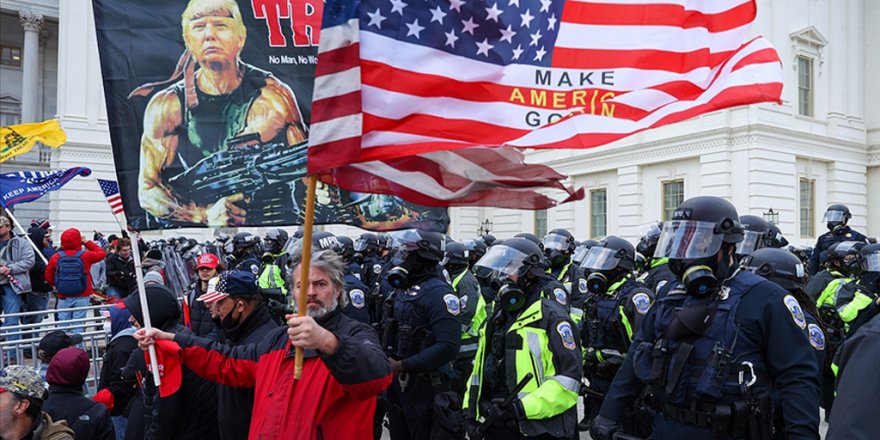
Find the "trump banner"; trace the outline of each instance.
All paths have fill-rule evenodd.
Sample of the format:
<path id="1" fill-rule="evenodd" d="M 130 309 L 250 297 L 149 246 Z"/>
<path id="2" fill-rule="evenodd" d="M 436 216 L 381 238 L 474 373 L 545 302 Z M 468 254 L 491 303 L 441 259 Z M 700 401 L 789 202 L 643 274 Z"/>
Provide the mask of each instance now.
<path id="1" fill-rule="evenodd" d="M 48 172 L 36 171 L 23 171 L 4 174 L 0 174 L 0 207 L 8 209 L 17 204 L 31 202 L 41 197 L 48 192 L 59 189 L 77 176 L 85 177 L 91 175 L 91 169 L 84 167 L 74 167 L 68 169 Z"/>
<path id="2" fill-rule="evenodd" d="M 114 159 L 122 203 L 129 225 L 140 230 L 191 227 L 291 225 L 304 223 L 309 127 L 323 5 L 323 0 L 155 0 L 93 0 Z M 317 190 L 316 224 L 347 224 L 377 231 L 413 227 L 442 231 L 449 225 L 446 209 L 422 207 L 394 196 L 348 191 L 323 183 Z"/>

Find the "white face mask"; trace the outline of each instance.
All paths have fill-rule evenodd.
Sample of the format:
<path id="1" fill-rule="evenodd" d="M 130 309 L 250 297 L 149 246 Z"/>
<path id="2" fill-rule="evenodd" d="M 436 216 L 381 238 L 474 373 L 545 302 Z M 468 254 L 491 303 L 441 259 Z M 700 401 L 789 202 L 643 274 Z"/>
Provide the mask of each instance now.
<path id="1" fill-rule="evenodd" d="M 107 321 L 106 320 L 103 324 L 103 330 L 109 337 L 111 334 L 111 322 Z"/>

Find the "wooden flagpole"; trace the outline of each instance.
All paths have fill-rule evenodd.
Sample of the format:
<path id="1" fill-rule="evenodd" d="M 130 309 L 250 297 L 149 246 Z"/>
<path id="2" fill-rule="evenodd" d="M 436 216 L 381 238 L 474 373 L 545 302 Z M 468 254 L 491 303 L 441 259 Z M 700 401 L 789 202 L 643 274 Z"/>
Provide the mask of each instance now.
<path id="1" fill-rule="evenodd" d="M 131 237 L 131 245 L 135 268 L 135 273 L 137 282 L 138 292 L 140 302 L 144 321 L 144 328 L 149 332 L 152 328 L 151 321 L 145 289 L 144 278 L 142 272 L 142 262 L 139 250 L 139 235 L 135 230 Z M 156 354 L 156 349 L 154 344 L 150 344 L 148 348 L 150 359 L 150 364 L 155 386 L 161 386 L 161 381 Z"/>
<path id="2" fill-rule="evenodd" d="M 308 181 L 306 201 L 306 210 L 302 244 L 302 259 L 300 263 L 300 286 L 297 298 L 297 316 L 307 316 L 307 300 L 309 285 L 309 278 L 312 242 L 312 236 L 314 220 L 316 183 L 317 183 L 317 177 L 313 174 L 308 176 Z M 294 379 L 298 380 L 302 377 L 304 354 L 302 347 L 296 347 L 295 354 L 295 362 Z"/>

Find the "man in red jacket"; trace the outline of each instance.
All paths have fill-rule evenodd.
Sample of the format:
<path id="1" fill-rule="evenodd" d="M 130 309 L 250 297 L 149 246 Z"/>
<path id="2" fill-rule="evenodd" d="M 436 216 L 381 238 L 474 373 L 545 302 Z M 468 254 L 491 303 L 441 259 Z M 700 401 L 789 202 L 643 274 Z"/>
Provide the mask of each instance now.
<path id="1" fill-rule="evenodd" d="M 390 362 L 381 349 L 377 334 L 370 326 L 347 317 L 341 311 L 347 298 L 344 293 L 344 263 L 332 250 L 313 253 L 310 269 L 307 316 L 287 315 L 288 325 L 269 332 L 260 342 L 242 346 L 230 347 L 189 334 L 173 334 L 154 329 L 149 333 L 141 329 L 134 335 L 143 350 L 156 340 L 172 340 L 180 345 L 183 364 L 199 375 L 224 385 L 256 388 L 249 434 L 250 439 L 370 439 L 377 395 L 389 386 L 392 377 Z M 293 377 L 295 346 L 305 349 L 302 379 L 295 381 Z M 292 287 L 299 285 L 299 270 L 297 266 L 292 272 Z"/>
<path id="2" fill-rule="evenodd" d="M 103 260 L 107 254 L 102 248 L 93 242 L 83 238 L 79 230 L 71 228 L 61 233 L 61 250 L 53 255 L 46 266 L 44 277 L 47 283 L 56 287 L 58 300 L 57 309 L 64 309 L 76 307 L 84 307 L 89 305 L 89 297 L 93 293 L 90 269 L 93 264 Z M 64 273 L 63 280 L 56 278 L 56 269 L 62 269 L 58 267 L 59 261 L 62 257 L 74 257 L 78 254 L 82 264 L 81 269 L 83 270 L 82 279 L 85 283 L 81 290 L 75 287 L 79 284 L 76 280 L 71 280 L 66 273 L 70 268 L 75 267 L 79 270 L 79 265 L 73 266 L 66 261 L 62 263 Z M 86 310 L 58 312 L 58 320 L 82 319 L 86 317 Z M 71 330 L 75 333 L 82 333 L 82 327 Z"/>

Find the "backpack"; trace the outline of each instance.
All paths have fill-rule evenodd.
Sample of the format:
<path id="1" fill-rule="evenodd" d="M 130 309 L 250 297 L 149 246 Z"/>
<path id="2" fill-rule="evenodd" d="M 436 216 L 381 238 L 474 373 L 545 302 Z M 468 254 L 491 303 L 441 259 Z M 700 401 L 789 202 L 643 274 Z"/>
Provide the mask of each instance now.
<path id="1" fill-rule="evenodd" d="M 55 272 L 55 284 L 58 294 L 66 296 L 78 296 L 85 292 L 87 285 L 87 276 L 85 270 L 85 266 L 81 258 L 81 256 L 85 251 L 81 249 L 74 255 L 68 255 L 62 251 L 56 265 Z"/>

